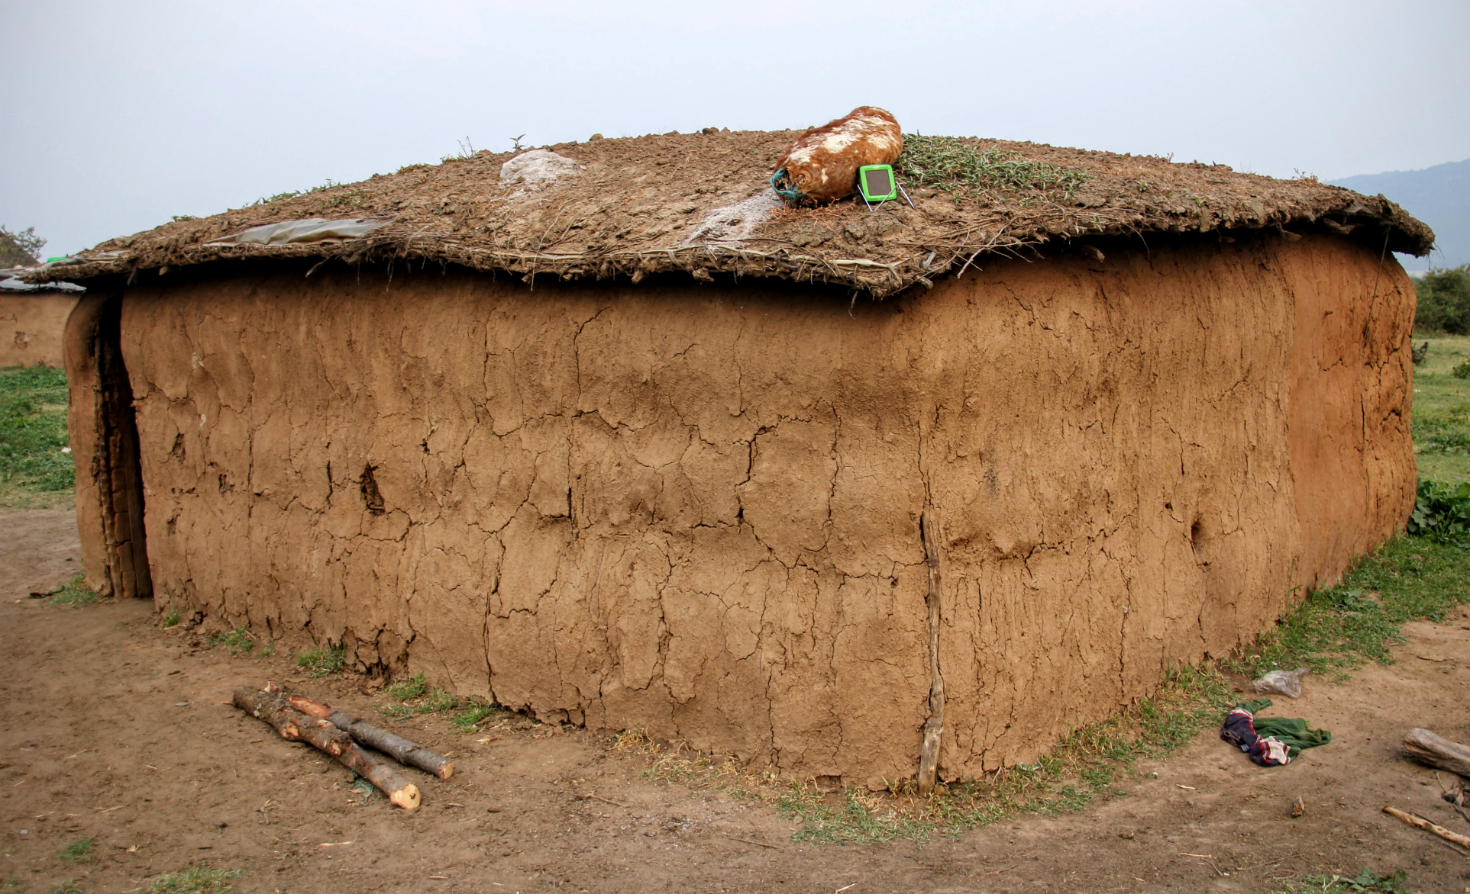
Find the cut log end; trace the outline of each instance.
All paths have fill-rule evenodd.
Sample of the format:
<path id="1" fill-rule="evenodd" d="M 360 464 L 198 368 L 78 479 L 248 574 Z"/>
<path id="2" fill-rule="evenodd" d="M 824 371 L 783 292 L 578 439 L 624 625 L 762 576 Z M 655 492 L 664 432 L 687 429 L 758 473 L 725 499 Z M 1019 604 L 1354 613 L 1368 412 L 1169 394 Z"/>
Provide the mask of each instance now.
<path id="1" fill-rule="evenodd" d="M 416 785 L 410 783 L 391 793 L 389 799 L 391 803 L 407 811 L 413 811 L 419 808 L 421 801 L 421 794 Z"/>

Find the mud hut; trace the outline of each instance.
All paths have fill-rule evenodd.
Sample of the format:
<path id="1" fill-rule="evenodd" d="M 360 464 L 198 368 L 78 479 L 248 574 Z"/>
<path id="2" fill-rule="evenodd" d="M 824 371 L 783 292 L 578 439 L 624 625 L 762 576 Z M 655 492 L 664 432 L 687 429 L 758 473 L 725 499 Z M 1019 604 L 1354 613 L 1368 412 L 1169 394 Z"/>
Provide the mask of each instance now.
<path id="1" fill-rule="evenodd" d="M 339 644 L 360 670 L 410 674 L 552 720 L 644 731 L 796 774 L 832 775 L 877 786 L 914 774 L 927 727 L 943 779 L 1031 759 L 1063 733 L 1153 691 L 1169 666 L 1227 652 L 1265 628 L 1299 596 L 1402 528 L 1414 500 L 1415 469 L 1408 424 L 1414 291 L 1390 251 L 1425 253 L 1433 233 L 1389 202 L 1309 180 L 1276 180 L 1201 164 L 976 139 L 909 145 L 899 167 L 915 203 L 782 208 L 765 182 L 793 133 L 715 132 L 564 144 L 511 156 L 483 153 L 179 223 L 108 243 L 45 270 L 89 286 L 67 329 L 80 523 L 90 583 L 222 629 L 240 625 L 291 646 Z M 974 162 L 966 175 L 926 162 L 955 151 Z"/>
<path id="2" fill-rule="evenodd" d="M 25 268 L 0 269 L 0 366 L 45 366 L 60 368 L 63 364 L 62 340 L 65 324 L 83 288 L 64 282 L 27 283 L 18 278 Z"/>

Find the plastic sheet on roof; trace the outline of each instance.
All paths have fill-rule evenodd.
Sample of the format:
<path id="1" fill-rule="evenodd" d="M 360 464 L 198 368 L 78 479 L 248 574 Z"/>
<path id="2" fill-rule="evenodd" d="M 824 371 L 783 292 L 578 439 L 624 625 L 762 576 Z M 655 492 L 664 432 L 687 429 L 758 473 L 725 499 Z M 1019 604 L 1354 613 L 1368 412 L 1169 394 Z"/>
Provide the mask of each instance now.
<path id="1" fill-rule="evenodd" d="M 389 220 L 363 220 L 357 219 L 327 220 L 320 218 L 309 218 L 253 227 L 232 235 L 211 240 L 212 243 L 273 245 L 295 243 L 306 243 L 340 239 L 353 239 L 363 237 L 388 224 Z"/>

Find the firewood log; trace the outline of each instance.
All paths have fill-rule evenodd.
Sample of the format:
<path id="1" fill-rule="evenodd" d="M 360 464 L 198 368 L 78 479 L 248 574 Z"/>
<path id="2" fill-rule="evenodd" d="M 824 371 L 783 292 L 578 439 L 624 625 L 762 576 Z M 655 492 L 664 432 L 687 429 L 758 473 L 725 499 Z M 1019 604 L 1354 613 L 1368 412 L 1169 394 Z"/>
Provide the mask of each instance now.
<path id="1" fill-rule="evenodd" d="M 349 714 L 332 708 L 327 704 L 318 700 L 287 693 L 283 691 L 290 705 L 304 714 L 328 721 L 339 729 L 349 734 L 353 740 L 371 747 L 392 757 L 405 765 L 417 767 L 442 779 L 449 779 L 453 773 L 453 762 L 427 748 Z"/>
<path id="2" fill-rule="evenodd" d="M 1405 752 L 1412 758 L 1422 763 L 1455 773 L 1466 778 L 1470 778 L 1470 747 L 1443 738 L 1426 729 L 1416 728 L 1409 730 L 1404 739 Z"/>
<path id="3" fill-rule="evenodd" d="M 394 770 L 365 752 L 353 742 L 351 736 L 328 721 L 308 716 L 290 706 L 280 691 L 270 692 L 241 688 L 234 692 L 233 701 L 236 706 L 276 728 L 283 738 L 294 741 L 303 741 L 330 755 L 384 792 L 393 804 L 409 811 L 417 809 L 421 802 L 421 794 L 415 785 L 406 781 Z"/>
<path id="4" fill-rule="evenodd" d="M 351 744 L 337 759 L 387 795 L 391 803 L 408 811 L 416 810 L 421 804 L 421 794 L 416 785 L 407 781 L 395 770 L 374 758 L 355 744 Z"/>
<path id="5" fill-rule="evenodd" d="M 285 699 L 278 694 L 245 688 L 240 688 L 233 693 L 233 701 L 236 706 L 276 728 L 283 738 L 294 741 L 303 741 L 332 756 L 339 757 L 353 744 L 350 736 L 329 722 L 305 715 L 290 706 Z"/>

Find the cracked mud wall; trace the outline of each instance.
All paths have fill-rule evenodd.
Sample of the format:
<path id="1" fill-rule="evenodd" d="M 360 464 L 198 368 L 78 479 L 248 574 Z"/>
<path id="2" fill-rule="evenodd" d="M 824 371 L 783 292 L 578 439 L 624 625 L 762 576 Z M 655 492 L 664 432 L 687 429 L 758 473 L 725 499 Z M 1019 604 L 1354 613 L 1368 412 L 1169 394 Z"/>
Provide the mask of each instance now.
<path id="1" fill-rule="evenodd" d="M 64 366 L 63 348 L 65 323 L 78 300 L 77 294 L 60 292 L 35 294 L 0 294 L 0 366 L 46 366 L 58 368 Z"/>
<path id="2" fill-rule="evenodd" d="M 913 775 L 930 691 L 926 565 L 918 518 L 932 506 L 945 534 L 940 659 L 948 699 L 939 773 L 950 778 L 1033 756 L 1063 733 L 1154 689 L 1168 664 L 1223 652 L 1262 629 L 1288 604 L 1292 587 L 1339 573 L 1349 557 L 1395 532 L 1411 507 L 1414 469 L 1406 422 L 1412 290 L 1392 260 L 1370 296 L 1379 257 L 1344 239 L 1154 249 L 1090 262 L 1001 263 L 876 306 L 761 285 L 525 285 L 467 273 L 258 273 L 133 287 L 123 300 L 123 347 L 138 409 L 155 600 L 286 641 L 343 642 L 358 665 L 424 673 L 436 684 L 598 728 L 633 728 L 798 773 L 841 775 L 858 782 Z"/>

